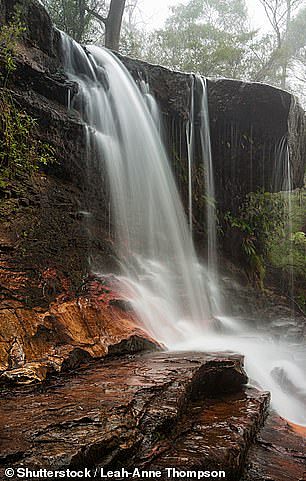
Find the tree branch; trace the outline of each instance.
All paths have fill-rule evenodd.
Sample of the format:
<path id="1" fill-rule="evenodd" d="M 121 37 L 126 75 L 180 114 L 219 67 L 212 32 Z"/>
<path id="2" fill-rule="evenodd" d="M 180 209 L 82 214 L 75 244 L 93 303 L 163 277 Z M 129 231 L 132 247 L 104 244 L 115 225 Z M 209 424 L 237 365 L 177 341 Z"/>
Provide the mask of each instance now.
<path id="1" fill-rule="evenodd" d="M 105 25 L 107 25 L 107 18 L 104 17 L 93 10 L 87 7 L 86 6 L 86 11 L 91 15 L 97 19 L 97 20 L 101 22 Z"/>

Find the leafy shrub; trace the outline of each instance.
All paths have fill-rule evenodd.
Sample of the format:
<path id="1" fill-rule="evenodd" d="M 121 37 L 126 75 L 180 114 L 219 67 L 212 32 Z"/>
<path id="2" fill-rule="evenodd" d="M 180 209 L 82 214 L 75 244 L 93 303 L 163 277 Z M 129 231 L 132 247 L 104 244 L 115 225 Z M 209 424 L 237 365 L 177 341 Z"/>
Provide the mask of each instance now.
<path id="1" fill-rule="evenodd" d="M 19 7 L 15 8 L 15 14 L 11 22 L 2 26 L 0 30 L 0 53 L 1 51 L 0 59 L 1 65 L 4 71 L 5 76 L 2 75 L 1 78 L 4 87 L 6 85 L 9 75 L 16 70 L 15 53 L 18 41 L 22 36 L 26 30 L 25 26 L 21 19 L 22 13 Z"/>
<path id="2" fill-rule="evenodd" d="M 278 270 L 282 277 L 282 288 L 285 294 L 293 295 L 294 299 L 299 305 L 302 311 L 306 309 L 306 234 L 301 230 L 305 227 L 306 211 L 305 213 L 306 203 L 306 191 L 303 190 L 290 193 L 291 207 L 290 222 L 278 236 L 271 236 L 269 247 L 268 261 L 274 269 Z"/>
<path id="3" fill-rule="evenodd" d="M 5 25 L 0 28 L 0 45 L 1 49 L 0 64 L 4 73 L 1 78 L 3 85 L 0 91 L 0 189 L 5 189 L 8 183 L 18 176 L 26 173 L 30 173 L 38 169 L 41 164 L 45 165 L 54 162 L 54 152 L 51 146 L 37 139 L 37 121 L 19 107 L 13 99 L 10 93 L 6 87 L 9 77 L 16 69 L 15 55 L 18 41 L 22 35 L 26 30 L 21 20 L 21 11 L 17 9 L 13 19 L 9 24 Z"/>
<path id="4" fill-rule="evenodd" d="M 265 274 L 265 260 L 270 249 L 270 244 L 271 238 L 280 235 L 284 228 L 287 221 L 286 206 L 285 200 L 281 194 L 274 194 L 260 191 L 260 192 L 247 194 L 244 200 L 240 206 L 236 215 L 233 215 L 229 210 L 224 214 L 224 221 L 227 229 L 238 229 L 241 235 L 241 254 L 249 271 L 258 284 L 262 287 Z"/>
<path id="5" fill-rule="evenodd" d="M 225 227 L 230 233 L 234 228 L 239 231 L 241 240 L 240 253 L 253 278 L 262 288 L 266 268 L 271 267 L 278 272 L 278 276 L 282 276 L 283 293 L 293 294 L 302 309 L 306 304 L 305 292 L 306 278 L 306 236 L 302 229 L 305 222 L 305 208 L 306 192 L 302 190 L 289 193 L 274 193 L 260 192 L 248 194 L 240 206 L 236 215 L 229 211 L 224 214 L 224 221 Z M 290 292 L 290 278 L 294 283 L 294 293 Z"/>
<path id="6" fill-rule="evenodd" d="M 29 174 L 38 169 L 40 165 L 46 165 L 54 162 L 54 150 L 50 145 L 39 140 L 35 136 L 37 128 L 37 121 L 25 112 L 16 106 L 12 99 L 5 91 L 0 98 L 0 188 L 5 188 L 8 182 L 21 175 L 27 173 Z"/>

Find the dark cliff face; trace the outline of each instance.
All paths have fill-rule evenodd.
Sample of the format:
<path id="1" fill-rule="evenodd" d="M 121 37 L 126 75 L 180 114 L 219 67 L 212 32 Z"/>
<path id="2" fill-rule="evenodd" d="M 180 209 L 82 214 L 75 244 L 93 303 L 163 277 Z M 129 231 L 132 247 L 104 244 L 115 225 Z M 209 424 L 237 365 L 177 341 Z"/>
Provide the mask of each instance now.
<path id="1" fill-rule="evenodd" d="M 1 23 L 7 23 L 12 20 L 16 12 L 16 8 L 20 9 L 24 23 L 27 27 L 27 38 L 33 48 L 38 48 L 49 57 L 49 62 L 52 58 L 54 61 L 54 66 L 56 65 L 57 57 L 58 36 L 56 31 L 53 27 L 50 17 L 42 5 L 37 0 L 0 0 L 0 19 Z"/>
<path id="2" fill-rule="evenodd" d="M 84 130 L 77 112 L 67 110 L 68 98 L 77 91 L 77 86 L 68 80 L 63 71 L 60 49 L 60 34 L 53 26 L 47 13 L 37 1 L 16 0 L 8 1 L 2 0 L 0 4 L 0 20 L 8 23 L 12 18 L 16 4 L 21 6 L 27 29 L 24 40 L 19 42 L 16 62 L 17 68 L 8 86 L 16 103 L 39 121 L 38 136 L 53 147 L 58 163 L 44 170 L 47 180 L 42 179 L 39 172 L 30 186 L 31 182 L 20 180 L 20 186 L 15 186 L 2 211 L 6 230 L 3 236 L 7 244 L 15 246 L 17 241 L 20 248 L 11 247 L 6 250 L 6 258 L 19 256 L 22 249 L 25 266 L 33 267 L 33 259 L 39 259 L 39 272 L 56 264 L 64 272 L 74 272 L 74 285 L 78 284 L 89 268 L 86 251 L 90 248 L 101 254 L 101 262 L 112 264 L 113 253 L 104 230 L 108 228 L 108 210 L 107 181 L 104 185 L 86 184 L 85 179 L 86 152 Z M 209 79 L 208 91 L 212 148 L 218 206 L 221 210 L 236 209 L 245 194 L 263 187 L 267 190 L 278 190 L 282 188 L 284 173 L 284 159 L 276 153 L 282 145 L 288 145 L 290 151 L 293 187 L 302 186 L 306 155 L 306 133 L 304 112 L 290 94 L 270 86 L 225 79 L 221 80 Z M 165 129 L 164 139 L 183 202 L 187 206 L 188 191 L 186 125 L 189 118 L 192 75 L 178 72 L 118 55 L 136 81 L 147 80 L 161 110 Z M 194 162 L 193 185 L 194 221 L 200 233 L 205 220 L 204 185 L 204 175 L 200 149 L 196 145 Z M 93 237 L 88 242 L 87 227 L 82 212 L 88 210 L 88 201 L 93 212 Z M 195 123 L 199 119 L 195 111 Z"/>
<path id="3" fill-rule="evenodd" d="M 38 2 L 18 1 L 2 1 L 0 5 L 0 18 L 2 22 L 9 22 L 13 18 L 16 5 L 21 5 L 22 13 L 27 29 L 23 39 L 18 42 L 15 61 L 16 69 L 10 77 L 7 85 L 12 100 L 19 110 L 32 116 L 38 123 L 38 129 L 33 135 L 44 143 L 48 143 L 54 150 L 55 164 L 43 167 L 30 175 L 19 176 L 1 192 L 0 216 L 1 220 L 0 243 L 1 241 L 0 275 L 3 288 L 1 296 L 6 306 L 16 302 L 32 306 L 48 306 L 49 302 L 65 291 L 75 292 L 80 286 L 84 277 L 89 272 L 88 249 L 94 249 L 102 256 L 104 265 L 112 263 L 112 249 L 109 243 L 105 240 L 103 199 L 96 205 L 97 225 L 95 232 L 96 236 L 90 245 L 84 213 L 87 209 L 86 201 L 88 185 L 84 182 L 84 171 L 86 147 L 84 129 L 77 113 L 67 111 L 68 93 L 77 87 L 69 82 L 63 72 L 60 61 L 59 48 L 60 33 L 54 29 L 47 13 Z M 67 287 L 63 289 L 63 279 Z"/>
<path id="4" fill-rule="evenodd" d="M 8 84 L 13 99 L 19 109 L 32 115 L 38 122 L 37 137 L 54 147 L 57 163 L 43 168 L 32 175 L 16 179 L 2 195 L 0 210 L 1 225 L 0 236 L 0 274 L 2 287 L 1 306 L 11 309 L 37 306 L 47 310 L 50 303 L 60 296 L 69 299 L 75 296 L 90 270 L 89 251 L 98 259 L 104 271 L 114 271 L 116 260 L 112 243 L 108 235 L 109 226 L 107 185 L 88 184 L 85 180 L 86 151 L 84 129 L 77 112 L 67 110 L 68 98 L 77 91 L 77 86 L 66 78 L 61 61 L 59 32 L 53 28 L 49 16 L 39 3 L 26 0 L 1 0 L 0 5 L 0 22 L 9 22 L 13 15 L 15 4 L 21 4 L 28 30 L 17 48 L 16 69 Z M 251 84 L 230 80 L 210 80 L 208 84 L 210 120 L 214 166 L 216 174 L 216 193 L 220 208 L 237 207 L 242 195 L 261 186 L 264 177 L 266 189 L 278 189 L 280 185 L 275 184 L 275 168 L 273 152 L 281 139 L 288 139 L 295 187 L 302 184 L 305 160 L 305 121 L 304 112 L 288 93 L 265 85 Z M 183 201 L 187 205 L 188 190 L 186 137 L 185 131 L 190 109 L 190 95 L 192 76 L 131 59 L 119 57 L 136 80 L 146 79 L 162 111 L 165 130 L 164 140 Z M 198 147 L 195 156 L 193 185 L 195 222 L 200 232 L 205 216 L 205 207 L 203 203 L 204 179 L 201 156 Z M 89 201 L 92 215 L 91 232 L 89 237 L 86 216 Z"/>
<path id="5" fill-rule="evenodd" d="M 208 79 L 208 96 L 212 153 L 216 186 L 216 197 L 221 210 L 231 207 L 234 211 L 245 194 L 262 189 L 273 192 L 282 190 L 286 182 L 286 169 L 282 146 L 288 145 L 290 150 L 292 183 L 293 188 L 302 187 L 305 167 L 306 151 L 306 128 L 305 113 L 296 100 L 290 93 L 268 85 L 227 79 Z M 151 90 L 158 102 L 162 111 L 167 132 L 169 153 L 174 167 L 180 167 L 181 175 L 179 180 L 183 180 L 182 192 L 186 197 L 187 155 L 185 129 L 189 114 L 192 83 L 192 75 L 173 71 L 143 62 L 119 56 L 122 61 L 136 80 L 143 79 L 147 80 Z M 195 169 L 201 165 L 201 155 L 197 146 L 195 152 Z M 194 203 L 197 210 L 197 200 L 195 196 Z M 197 124 L 197 110 L 194 117 Z M 195 92 L 195 100 L 199 93 Z"/>
<path id="6" fill-rule="evenodd" d="M 268 192 L 279 191 L 283 189 L 286 183 L 286 154 L 283 150 L 286 146 L 287 141 L 292 141 L 291 134 L 289 130 L 289 114 L 293 100 L 292 96 L 286 92 L 270 86 L 254 83 L 247 83 L 229 80 L 220 80 L 209 84 L 209 104 L 210 108 L 212 147 L 214 161 L 217 195 L 221 208 L 231 207 L 234 211 L 239 201 L 245 194 L 263 189 Z M 303 175 L 301 175 L 300 154 L 301 145 L 292 143 L 291 162 L 294 187 L 301 187 L 303 183 Z M 300 127 L 299 136 L 305 129 L 305 122 Z M 300 115 L 299 107 L 295 105 L 295 115 Z"/>
<path id="7" fill-rule="evenodd" d="M 226 79 L 210 80 L 208 82 L 208 91 L 213 160 L 217 182 L 217 196 L 221 203 L 228 204 L 229 199 L 236 192 L 246 193 L 263 187 L 268 191 L 279 191 L 283 186 L 282 170 L 275 160 L 273 149 L 278 147 L 282 139 L 286 138 L 290 149 L 293 184 L 293 188 L 302 186 L 305 165 L 306 149 L 305 144 L 306 136 L 305 113 L 290 93 L 267 85 Z M 15 89 L 40 95 L 48 100 L 47 107 L 52 108 L 52 101 L 66 108 L 69 89 L 72 96 L 77 87 L 68 82 L 63 72 L 61 57 L 59 32 L 54 28 L 46 11 L 37 1 L 14 0 L 8 1 L 2 0 L 0 4 L 0 19 L 7 22 L 11 19 L 16 5 L 22 5 L 22 12 L 27 28 L 25 47 L 21 54 L 14 80 Z M 165 68 L 118 55 L 137 82 L 141 79 L 147 80 L 164 116 L 169 146 L 176 143 L 174 128 L 183 127 L 182 133 L 189 116 L 192 75 L 173 71 Z M 62 135 L 62 146 L 70 150 L 69 137 L 79 138 L 81 127 L 74 117 L 72 122 L 67 110 L 59 109 L 57 104 L 56 113 L 60 114 L 69 133 Z M 81 145 L 69 152 L 65 152 L 62 161 L 66 176 L 72 170 L 69 160 L 83 150 Z M 179 159 L 182 164 L 186 163 L 186 142 L 183 134 L 180 145 L 175 145 L 176 154 L 180 153 Z M 47 128 L 49 119 L 44 119 L 37 109 L 37 114 Z M 63 131 L 63 125 L 60 125 L 59 132 Z M 280 175 L 275 175 L 278 168 Z M 170 156 L 174 154 L 170 148 Z"/>

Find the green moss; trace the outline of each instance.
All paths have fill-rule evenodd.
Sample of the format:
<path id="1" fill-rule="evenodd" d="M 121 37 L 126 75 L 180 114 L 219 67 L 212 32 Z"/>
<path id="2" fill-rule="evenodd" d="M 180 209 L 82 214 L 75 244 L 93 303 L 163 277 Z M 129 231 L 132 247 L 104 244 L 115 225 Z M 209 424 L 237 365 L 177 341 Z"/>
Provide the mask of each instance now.
<path id="1" fill-rule="evenodd" d="M 15 9 L 15 14 L 11 22 L 0 27 L 0 33 L 0 65 L 3 72 L 0 76 L 3 86 L 6 86 L 7 81 L 9 77 L 16 69 L 16 65 L 15 58 L 16 48 L 19 40 L 25 32 L 26 28 L 24 24 L 21 19 L 22 17 L 22 12 L 18 5 Z"/>
<path id="2" fill-rule="evenodd" d="M 236 228 L 240 233 L 241 240 L 240 249 L 240 257 L 244 258 L 244 263 L 251 277 L 260 288 L 263 288 L 263 284 L 265 275 L 265 260 L 270 249 L 271 239 L 278 235 L 283 231 L 286 220 L 286 208 L 284 200 L 281 194 L 274 194 L 260 191 L 255 193 L 249 193 L 241 204 L 236 215 L 229 211 L 226 212 L 223 219 L 226 231 L 230 231 Z"/>
<path id="3" fill-rule="evenodd" d="M 0 189 L 5 189 L 8 183 L 17 177 L 26 174 L 30 174 L 42 165 L 47 165 L 55 162 L 53 148 L 48 144 L 43 142 L 37 138 L 38 125 L 36 120 L 18 107 L 8 93 L 2 89 L 0 100 Z"/>
<path id="4" fill-rule="evenodd" d="M 16 48 L 19 40 L 26 30 L 21 20 L 21 12 L 17 9 L 13 19 L 9 24 L 3 25 L 0 29 L 0 44 L 1 48 L 0 63 L 1 70 L 0 79 L 2 83 L 2 87 L 0 91 L 0 190 L 4 191 L 10 182 L 18 176 L 29 174 L 38 169 L 40 165 L 46 165 L 54 162 L 54 152 L 52 148 L 49 144 L 43 142 L 37 138 L 38 125 L 36 120 L 17 105 L 7 88 L 7 83 L 11 74 L 16 70 Z"/>

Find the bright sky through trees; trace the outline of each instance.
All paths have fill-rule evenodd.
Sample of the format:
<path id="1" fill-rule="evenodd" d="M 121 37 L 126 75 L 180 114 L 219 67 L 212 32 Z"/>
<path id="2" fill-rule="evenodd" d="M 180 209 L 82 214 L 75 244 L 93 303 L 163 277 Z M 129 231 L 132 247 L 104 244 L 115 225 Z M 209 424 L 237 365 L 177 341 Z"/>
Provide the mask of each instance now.
<path id="1" fill-rule="evenodd" d="M 113 11 L 113 6 L 119 4 L 118 0 L 40 0 L 48 9 L 55 24 L 79 42 L 105 45 L 126 55 L 162 65 L 175 70 L 199 73 L 208 77 L 224 77 L 269 83 L 275 86 L 288 89 L 299 96 L 306 104 L 306 77 L 305 73 L 306 57 L 306 0 L 120 0 L 121 5 L 126 7 L 120 16 L 116 15 L 112 18 L 121 20 L 123 15 L 122 28 L 116 34 L 116 44 L 112 45 L 108 40 L 108 33 L 113 32 L 114 28 L 110 28 L 109 12 Z"/>
<path id="2" fill-rule="evenodd" d="M 187 0 L 139 0 L 139 16 L 146 24 L 147 28 L 153 29 L 162 27 L 170 12 L 169 7 L 182 3 L 187 3 Z M 252 27 L 270 29 L 269 25 L 265 17 L 264 10 L 259 0 L 246 0 Z"/>

